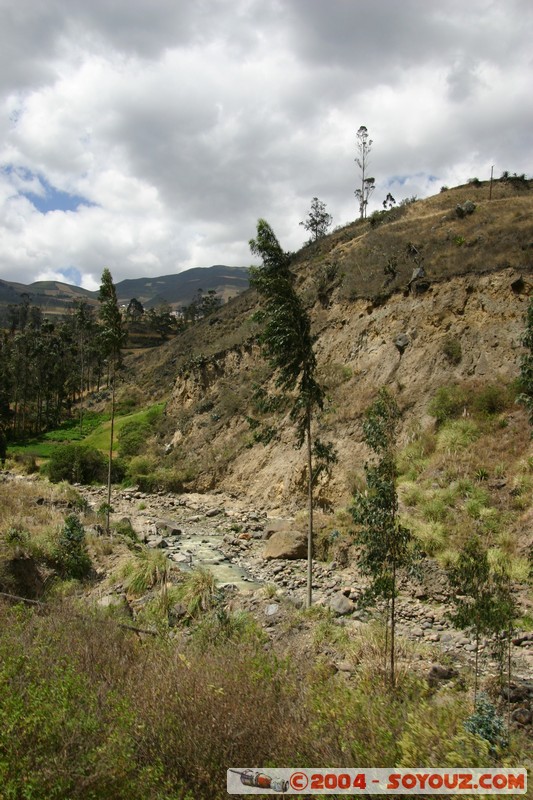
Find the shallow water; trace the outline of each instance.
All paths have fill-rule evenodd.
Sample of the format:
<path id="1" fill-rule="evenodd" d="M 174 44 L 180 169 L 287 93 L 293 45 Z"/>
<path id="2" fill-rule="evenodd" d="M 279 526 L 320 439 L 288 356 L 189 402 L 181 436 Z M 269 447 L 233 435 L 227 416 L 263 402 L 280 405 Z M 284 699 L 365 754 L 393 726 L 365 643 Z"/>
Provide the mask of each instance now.
<path id="1" fill-rule="evenodd" d="M 174 546 L 171 551 L 187 559 L 176 561 L 183 570 L 193 569 L 202 566 L 208 568 L 214 575 L 218 585 L 223 586 L 230 584 L 234 585 L 240 590 L 257 588 L 260 584 L 250 578 L 244 569 L 226 559 L 218 547 L 220 536 L 207 534 L 185 534 L 174 539 Z"/>

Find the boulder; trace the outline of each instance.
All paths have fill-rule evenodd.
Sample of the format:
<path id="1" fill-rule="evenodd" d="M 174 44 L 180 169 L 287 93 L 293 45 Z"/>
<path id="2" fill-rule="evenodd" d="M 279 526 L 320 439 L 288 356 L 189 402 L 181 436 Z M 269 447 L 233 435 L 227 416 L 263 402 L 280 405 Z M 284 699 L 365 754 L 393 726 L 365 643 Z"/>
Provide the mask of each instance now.
<path id="1" fill-rule="evenodd" d="M 531 723 L 532 717 L 531 711 L 528 708 L 520 707 L 512 711 L 511 718 L 514 722 L 517 722 L 522 725 L 527 725 Z"/>
<path id="2" fill-rule="evenodd" d="M 447 681 L 457 676 L 457 671 L 452 668 L 437 664 L 433 664 L 430 669 L 427 677 L 428 683 L 432 686 L 437 685 L 439 681 Z"/>
<path id="3" fill-rule="evenodd" d="M 472 214 L 476 210 L 476 205 L 472 200 L 468 200 L 463 204 L 458 204 L 455 210 L 456 214 L 459 218 L 463 218 L 468 215 Z"/>
<path id="4" fill-rule="evenodd" d="M 355 604 L 341 592 L 336 593 L 330 601 L 330 607 L 332 611 L 338 615 L 345 615 L 353 612 L 355 608 Z"/>
<path id="5" fill-rule="evenodd" d="M 293 520 L 281 518 L 270 518 L 267 522 L 264 528 L 263 537 L 265 539 L 269 539 L 273 534 L 278 532 L 290 530 Z"/>
<path id="6" fill-rule="evenodd" d="M 397 349 L 402 353 L 406 348 L 409 344 L 410 340 L 406 333 L 400 333 L 396 338 L 394 343 Z"/>
<path id="7" fill-rule="evenodd" d="M 263 555 L 265 560 L 280 559 L 298 559 L 307 557 L 307 536 L 300 532 L 280 531 L 272 534 L 266 543 Z"/>
<path id="8" fill-rule="evenodd" d="M 181 535 L 182 531 L 174 521 L 170 520 L 159 520 L 155 522 L 155 527 L 158 534 L 166 536 Z"/>

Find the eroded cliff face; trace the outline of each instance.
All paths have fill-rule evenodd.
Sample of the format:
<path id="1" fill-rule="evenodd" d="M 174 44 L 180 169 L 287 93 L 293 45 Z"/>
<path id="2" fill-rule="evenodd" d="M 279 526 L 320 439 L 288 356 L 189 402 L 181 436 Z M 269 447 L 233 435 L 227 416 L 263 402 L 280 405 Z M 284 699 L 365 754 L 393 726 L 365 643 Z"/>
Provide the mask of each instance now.
<path id="1" fill-rule="evenodd" d="M 322 503 L 338 505 L 347 499 L 351 480 L 369 454 L 362 443 L 361 416 L 381 386 L 387 386 L 395 394 L 404 413 L 402 439 L 405 443 L 414 430 L 434 426 L 434 419 L 427 414 L 428 403 L 439 387 L 457 382 L 508 383 L 518 375 L 525 316 L 533 278 L 530 273 L 508 269 L 483 275 L 457 277 L 431 286 L 425 293 L 396 292 L 381 306 L 362 299 L 347 303 L 332 297 L 330 307 L 313 309 L 313 325 L 318 336 L 316 350 L 321 378 L 329 388 L 328 407 L 317 423 L 321 437 L 334 442 L 340 459 L 330 480 L 319 487 Z M 261 508 L 296 511 L 305 504 L 305 453 L 294 448 L 294 431 L 288 419 L 276 418 L 279 440 L 272 439 L 268 444 L 254 443 L 246 416 L 253 416 L 249 405 L 254 386 L 269 383 L 269 373 L 255 344 L 228 351 L 225 355 L 177 377 L 167 412 L 174 429 L 174 445 L 184 454 L 194 454 L 200 477 L 194 482 L 197 489 L 217 488 L 247 496 Z"/>

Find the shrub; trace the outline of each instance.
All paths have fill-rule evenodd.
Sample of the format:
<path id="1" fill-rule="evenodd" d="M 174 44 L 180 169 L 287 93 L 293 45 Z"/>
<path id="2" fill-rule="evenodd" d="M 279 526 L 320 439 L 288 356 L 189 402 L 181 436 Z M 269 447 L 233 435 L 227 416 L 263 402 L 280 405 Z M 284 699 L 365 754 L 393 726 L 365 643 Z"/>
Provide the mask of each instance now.
<path id="1" fill-rule="evenodd" d="M 150 430 L 149 424 L 145 421 L 135 420 L 131 420 L 123 425 L 118 434 L 118 452 L 121 457 L 125 457 L 138 455 L 142 450 L 148 437 Z"/>
<path id="2" fill-rule="evenodd" d="M 75 445 L 62 445 L 54 449 L 47 466 L 48 477 L 53 482 L 59 482 L 65 480 L 71 483 L 79 483 L 90 484 L 94 482 L 106 483 L 108 463 L 104 455 L 98 450 L 89 446 Z"/>
<path id="3" fill-rule="evenodd" d="M 506 388 L 498 385 L 487 385 L 478 391 L 474 396 L 472 402 L 473 409 L 481 415 L 490 416 L 497 414 L 503 411 L 509 403 L 509 393 Z"/>
<path id="4" fill-rule="evenodd" d="M 480 693 L 477 699 L 476 706 L 474 713 L 464 721 L 464 728 L 471 733 L 476 735 L 487 741 L 491 746 L 505 746 L 507 739 L 505 733 L 505 724 L 503 718 L 499 716 L 495 707 L 490 701 L 486 694 Z"/>
<path id="5" fill-rule="evenodd" d="M 85 532 L 82 524 L 76 515 L 69 515 L 65 520 L 64 526 L 58 540 L 56 558 L 56 563 L 59 570 L 64 578 L 82 579 L 90 573 L 92 567 L 90 558 L 88 554 L 85 538 Z"/>
<path id="6" fill-rule="evenodd" d="M 124 580 L 124 588 L 130 595 L 139 596 L 145 594 L 148 590 L 157 585 L 165 586 L 170 566 L 170 562 L 165 553 L 161 550 L 146 548 L 139 553 L 138 557 L 127 562 L 123 568 L 122 573 Z"/>
<path id="7" fill-rule="evenodd" d="M 448 420 L 458 418 L 467 406 L 467 396 L 465 390 L 461 387 L 457 385 L 440 387 L 428 407 L 428 412 L 436 418 L 438 424 L 441 424 Z"/>
<path id="8" fill-rule="evenodd" d="M 189 617 L 194 617 L 211 610 L 216 604 L 219 598 L 219 593 L 216 586 L 216 582 L 212 572 L 208 569 L 200 567 L 189 574 L 185 579 L 182 585 L 179 589 L 179 597 L 185 606 Z"/>
<path id="9" fill-rule="evenodd" d="M 441 430 L 438 437 L 438 450 L 446 452 L 455 453 L 466 448 L 478 439 L 480 434 L 478 426 L 470 420 L 466 419 L 459 419 L 448 422 Z"/>
<path id="10" fill-rule="evenodd" d="M 443 353 L 450 363 L 456 365 L 460 363 L 462 356 L 462 349 L 460 340 L 454 337 L 449 336 L 444 339 L 442 349 Z"/>

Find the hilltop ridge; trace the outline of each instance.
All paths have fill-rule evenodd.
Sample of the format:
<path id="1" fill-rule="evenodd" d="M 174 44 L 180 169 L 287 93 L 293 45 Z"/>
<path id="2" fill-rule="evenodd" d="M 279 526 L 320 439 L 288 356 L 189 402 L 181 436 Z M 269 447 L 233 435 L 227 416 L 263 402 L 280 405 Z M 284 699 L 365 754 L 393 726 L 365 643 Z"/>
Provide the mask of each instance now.
<path id="1" fill-rule="evenodd" d="M 319 493 L 324 506 L 334 506 L 347 500 L 355 477 L 366 457 L 359 419 L 380 386 L 387 385 L 396 395 L 404 414 L 402 444 L 426 430 L 435 431 L 435 419 L 428 414 L 429 403 L 441 387 L 458 384 L 482 387 L 489 384 L 511 385 L 518 375 L 525 312 L 533 284 L 533 242 L 530 223 L 533 201 L 528 185 L 517 187 L 497 182 L 490 202 L 488 184 L 458 187 L 351 224 L 302 249 L 292 257 L 298 287 L 311 314 L 320 378 L 328 388 L 328 405 L 318 427 L 337 447 L 340 461 Z M 272 430 L 270 441 L 257 443 L 248 418 L 257 418 L 256 387 L 269 387 L 272 372 L 262 358 L 256 340 L 260 328 L 254 317 L 258 299 L 251 289 L 156 351 L 131 357 L 128 364 L 136 385 L 151 398 L 168 398 L 163 448 L 158 456 L 168 469 L 182 469 L 189 488 L 199 490 L 218 488 L 238 494 L 243 492 L 267 509 L 299 508 L 303 505 L 305 478 L 304 455 L 295 449 L 292 428 L 279 415 L 261 418 Z M 455 207 L 473 199 L 475 212 L 459 218 Z M 424 266 L 424 278 L 409 285 L 416 264 Z"/>

